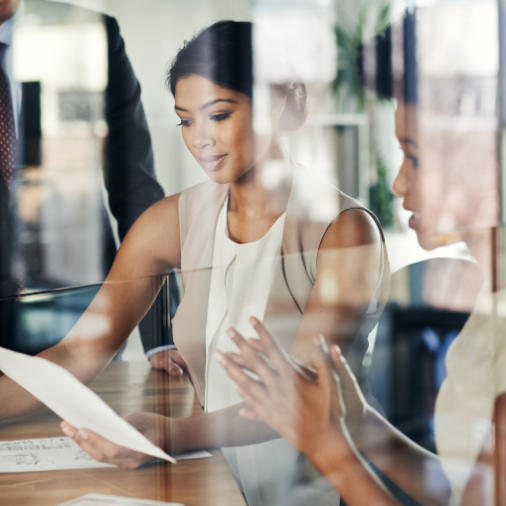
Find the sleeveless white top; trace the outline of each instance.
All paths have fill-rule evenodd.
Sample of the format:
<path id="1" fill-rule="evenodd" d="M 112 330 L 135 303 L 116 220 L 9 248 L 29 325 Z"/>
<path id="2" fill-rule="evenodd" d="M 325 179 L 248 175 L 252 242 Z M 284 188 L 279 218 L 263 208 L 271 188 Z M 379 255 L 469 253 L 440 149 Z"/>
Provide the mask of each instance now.
<path id="1" fill-rule="evenodd" d="M 231 351 L 238 353 L 238 349 L 225 332 L 232 326 L 245 337 L 257 337 L 249 321 L 250 316 L 255 316 L 262 322 L 276 266 L 280 259 L 281 244 L 285 214 L 281 216 L 261 239 L 250 243 L 239 244 L 228 238 L 227 223 L 228 198 L 219 214 L 216 230 L 212 273 L 208 306 L 208 318 L 206 328 L 206 370 L 205 411 L 210 412 L 225 408 L 242 401 L 233 388 L 223 369 L 212 356 L 213 350 L 218 349 L 224 352 Z"/>
<path id="2" fill-rule="evenodd" d="M 225 332 L 232 326 L 246 337 L 257 337 L 249 321 L 251 315 L 262 321 L 277 264 L 280 260 L 280 255 L 285 215 L 280 216 L 268 232 L 260 239 L 251 243 L 239 244 L 229 239 L 227 231 L 227 199 L 220 213 L 216 230 L 206 333 L 206 369 L 205 408 L 206 412 L 216 411 L 242 402 L 223 369 L 211 355 L 215 349 L 238 352 L 237 348 Z M 263 443 L 240 447 L 222 448 L 230 467 L 250 506 L 270 506 L 282 503 L 282 498 L 292 479 L 298 453 L 284 438 Z"/>
<path id="3" fill-rule="evenodd" d="M 481 450 L 489 447 L 495 399 L 506 391 L 506 356 L 505 295 L 504 291 L 493 294 L 483 289 L 477 299 L 476 306 L 461 332 L 450 347 L 446 359 L 447 376 L 438 394 L 435 410 L 435 430 L 437 450 L 444 470 L 450 482 L 452 490 L 451 504 L 456 506 L 461 503 L 462 496 Z M 490 505 L 493 501 L 493 477 L 491 472 L 488 480 Z"/>

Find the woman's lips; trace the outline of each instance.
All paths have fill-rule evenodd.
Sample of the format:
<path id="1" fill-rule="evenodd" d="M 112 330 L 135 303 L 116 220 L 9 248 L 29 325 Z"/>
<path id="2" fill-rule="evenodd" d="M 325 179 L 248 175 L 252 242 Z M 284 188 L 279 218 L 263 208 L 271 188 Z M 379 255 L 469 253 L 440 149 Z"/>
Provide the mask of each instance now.
<path id="1" fill-rule="evenodd" d="M 216 155 L 204 157 L 200 157 L 200 161 L 205 170 L 211 172 L 218 170 L 223 164 L 225 160 L 228 155 L 224 154 L 225 155 Z"/>
<path id="2" fill-rule="evenodd" d="M 420 219 L 421 217 L 420 213 L 414 211 L 408 222 L 409 227 L 415 230 L 418 228 Z"/>

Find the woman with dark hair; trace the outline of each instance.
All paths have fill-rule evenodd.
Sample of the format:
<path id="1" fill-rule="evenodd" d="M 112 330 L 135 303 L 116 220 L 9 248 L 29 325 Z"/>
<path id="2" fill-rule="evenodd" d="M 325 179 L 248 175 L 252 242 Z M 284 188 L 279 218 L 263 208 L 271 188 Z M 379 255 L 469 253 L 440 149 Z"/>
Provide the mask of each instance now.
<path id="1" fill-rule="evenodd" d="M 227 349 L 227 329 L 234 327 L 247 334 L 253 333 L 248 317 L 254 315 L 272 329 L 282 347 L 300 362 L 307 362 L 313 332 L 323 332 L 346 352 L 358 376 L 368 337 L 382 310 L 388 287 L 388 263 L 381 227 L 374 216 L 357 202 L 282 156 L 280 134 L 301 127 L 306 115 L 306 91 L 304 85 L 293 78 L 269 45 L 265 58 L 257 53 L 263 39 L 250 23 L 223 21 L 208 27 L 182 48 L 174 61 L 168 77 L 185 144 L 210 180 L 161 201 L 141 216 L 123 242 L 107 280 L 87 312 L 60 344 L 40 355 L 61 364 L 87 383 L 106 365 L 148 309 L 162 281 L 160 276 L 153 291 L 153 278 L 180 266 L 185 293 L 173 322 L 174 339 L 206 414 L 190 418 L 172 419 L 153 414 L 135 414 L 127 420 L 162 447 L 174 453 L 192 449 L 222 447 L 249 504 L 337 504 L 336 492 L 293 447 L 265 425 L 238 417 L 241 400 L 221 367 L 212 358 L 213 349 Z M 86 429 L 77 431 L 63 421 L 61 428 L 95 459 L 133 468 L 145 463 L 149 457 L 115 445 Z M 1 379 L 0 417 L 13 416 L 37 405 L 8 379 Z M 90 316 L 107 318 L 94 332 L 90 331 Z M 276 185 L 270 177 L 274 168 L 282 175 Z M 135 289 L 124 288 L 127 280 Z"/>
<path id="2" fill-rule="evenodd" d="M 399 502 L 393 497 L 369 466 L 368 461 L 419 504 L 426 506 L 503 506 L 506 502 L 504 491 L 506 480 L 506 352 L 504 333 L 504 290 L 493 292 L 490 280 L 491 229 L 470 226 L 473 219 L 466 216 L 459 224 L 459 233 L 444 236 L 445 242 L 464 240 L 472 252 L 486 280 L 477 300 L 475 309 L 448 351 L 445 362 L 447 375 L 438 393 L 435 405 L 434 423 L 437 454 L 428 451 L 412 441 L 389 423 L 365 398 L 340 346 L 328 345 L 323 335 L 313 337 L 313 362 L 317 371 L 317 380 L 308 379 L 295 369 L 259 320 L 252 321 L 260 339 L 246 339 L 232 330 L 230 335 L 242 354 L 214 352 L 248 406 L 239 413 L 246 418 L 267 423 L 307 456 L 312 464 L 331 482 L 348 506 L 376 505 L 381 506 L 399 506 Z M 396 114 L 396 134 L 406 157 L 393 184 L 394 191 L 403 198 L 403 207 L 412 213 L 409 224 L 416 232 L 420 245 L 429 250 L 441 244 L 441 234 L 433 234 L 435 216 L 425 212 L 424 199 L 433 188 L 423 184 L 416 127 L 415 104 L 399 105 Z M 243 372 L 245 368 L 257 374 L 261 384 Z M 275 368 L 268 367 L 262 357 L 266 357 Z"/>

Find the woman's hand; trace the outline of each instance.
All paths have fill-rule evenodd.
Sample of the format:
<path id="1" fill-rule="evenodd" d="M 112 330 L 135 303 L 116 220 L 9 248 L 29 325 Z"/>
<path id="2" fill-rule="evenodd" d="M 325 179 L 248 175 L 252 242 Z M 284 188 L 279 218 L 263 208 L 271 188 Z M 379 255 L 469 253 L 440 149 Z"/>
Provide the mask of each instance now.
<path id="1" fill-rule="evenodd" d="M 340 348 L 336 345 L 330 347 L 330 356 L 332 360 L 332 369 L 339 379 L 341 400 L 345 407 L 345 422 L 348 430 L 356 446 L 361 449 L 364 442 L 365 429 L 367 412 L 370 408 L 360 388 L 359 384 Z"/>
<path id="2" fill-rule="evenodd" d="M 188 369 L 186 363 L 177 350 L 164 350 L 154 354 L 150 358 L 150 363 L 153 369 L 158 370 L 166 370 L 170 376 L 177 377 L 182 376 L 185 371 L 186 373 Z"/>
<path id="3" fill-rule="evenodd" d="M 315 381 L 295 366 L 285 352 L 281 350 L 260 322 L 255 319 L 251 320 L 260 338 L 247 341 L 234 330 L 230 330 L 229 334 L 241 351 L 241 357 L 235 354 L 215 352 L 215 356 L 226 370 L 228 375 L 233 381 L 240 395 L 244 398 L 250 409 L 242 409 L 239 415 L 249 419 L 263 421 L 289 441 L 292 445 L 309 456 L 326 440 L 329 434 L 338 428 L 341 433 L 344 428 L 342 422 L 344 413 L 338 392 L 339 382 L 333 375 L 322 348 L 323 338 L 315 338 L 312 360 L 318 376 Z M 253 379 L 243 371 L 243 367 L 255 373 L 260 378 L 261 383 Z M 265 356 L 272 363 L 269 365 L 261 355 Z"/>
<path id="4" fill-rule="evenodd" d="M 124 468 L 135 469 L 152 459 L 152 457 L 118 445 L 108 440 L 88 429 L 82 429 L 78 430 L 64 420 L 60 425 L 64 434 L 71 438 L 87 453 L 98 462 L 103 462 L 116 465 Z M 148 413 L 135 413 L 125 418 L 128 423 L 129 423 L 156 445 L 163 449 L 166 448 L 166 423 L 168 419 L 160 415 Z"/>

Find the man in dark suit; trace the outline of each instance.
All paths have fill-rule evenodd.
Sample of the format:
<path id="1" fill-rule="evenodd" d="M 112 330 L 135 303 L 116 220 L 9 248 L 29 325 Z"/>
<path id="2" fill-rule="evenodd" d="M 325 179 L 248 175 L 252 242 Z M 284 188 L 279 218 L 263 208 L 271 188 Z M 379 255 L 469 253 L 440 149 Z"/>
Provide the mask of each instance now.
<path id="1" fill-rule="evenodd" d="M 103 172 L 110 210 L 118 224 L 118 235 L 121 241 L 131 226 L 144 210 L 164 196 L 163 189 L 156 180 L 150 136 L 140 97 L 140 87 L 128 59 L 118 25 L 114 18 L 69 5 L 39 0 L 26 0 L 23 12 L 16 14 L 21 0 L 4 0 L 0 5 L 0 205 L 0 346 L 13 347 L 18 296 L 26 281 L 19 241 L 17 198 L 24 167 L 35 165 L 44 166 L 44 153 L 41 149 L 40 103 L 30 102 L 27 92 L 23 95 L 12 72 L 12 27 L 14 18 L 28 19 L 30 15 L 37 16 L 39 25 L 55 25 L 75 22 L 80 19 L 91 19 L 94 24 L 103 23 L 107 47 L 107 80 L 104 92 L 103 114 L 108 130 L 104 145 Z M 146 350 L 170 344 L 170 332 L 164 309 L 168 303 L 166 290 L 159 297 L 141 325 L 141 334 Z M 115 256 L 115 245 L 111 225 L 102 206 L 103 225 L 101 254 L 103 259 L 103 274 L 107 273 Z M 43 55 L 49 66 L 61 56 L 56 52 Z M 172 278 L 171 291 L 173 296 L 172 307 L 177 296 L 176 284 Z M 62 55 L 70 50 L 62 39 L 60 51 Z M 15 154 L 10 153 L 15 145 Z"/>

